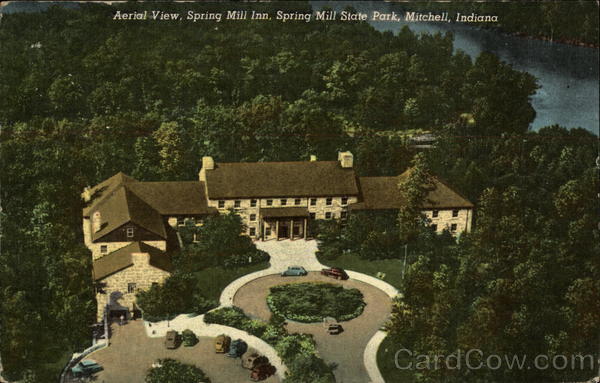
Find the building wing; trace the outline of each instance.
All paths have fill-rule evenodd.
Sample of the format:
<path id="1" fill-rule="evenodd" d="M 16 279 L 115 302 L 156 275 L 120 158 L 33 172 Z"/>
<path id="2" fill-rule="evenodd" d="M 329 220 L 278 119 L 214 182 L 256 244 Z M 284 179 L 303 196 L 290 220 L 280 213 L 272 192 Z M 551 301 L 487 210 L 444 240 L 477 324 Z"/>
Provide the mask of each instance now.
<path id="1" fill-rule="evenodd" d="M 399 176 L 391 177 L 359 177 L 359 182 L 361 194 L 361 199 L 359 203 L 352 205 L 352 210 L 375 210 L 398 209 L 404 204 L 399 192 L 399 184 L 408 177 L 409 170 Z M 423 209 L 431 209 L 473 208 L 473 204 L 468 200 L 452 189 L 445 183 L 436 177 L 432 177 L 433 184 L 429 191 L 422 207 Z"/>

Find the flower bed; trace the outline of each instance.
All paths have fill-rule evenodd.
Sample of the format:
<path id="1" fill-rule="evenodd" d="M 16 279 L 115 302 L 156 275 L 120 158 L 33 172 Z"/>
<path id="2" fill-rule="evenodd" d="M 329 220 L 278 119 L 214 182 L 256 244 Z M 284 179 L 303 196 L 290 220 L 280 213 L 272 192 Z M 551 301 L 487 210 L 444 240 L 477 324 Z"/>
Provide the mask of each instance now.
<path id="1" fill-rule="evenodd" d="M 292 320 L 305 323 L 320 322 L 326 317 L 332 317 L 340 321 L 346 321 L 354 318 L 362 314 L 365 304 L 362 293 L 357 289 L 347 289 L 338 285 L 327 283 L 294 283 L 275 286 L 270 289 L 271 293 L 267 298 L 267 303 L 272 313 Z"/>

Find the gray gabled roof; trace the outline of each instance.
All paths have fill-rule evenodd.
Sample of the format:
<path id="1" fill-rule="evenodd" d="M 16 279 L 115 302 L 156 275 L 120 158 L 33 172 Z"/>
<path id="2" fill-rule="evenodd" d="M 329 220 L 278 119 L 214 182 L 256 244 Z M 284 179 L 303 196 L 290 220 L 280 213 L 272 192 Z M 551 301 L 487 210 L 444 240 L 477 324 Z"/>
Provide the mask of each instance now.
<path id="1" fill-rule="evenodd" d="M 84 217 L 91 217 L 95 211 L 101 212 L 102 230 L 92 233 L 92 240 L 97 240 L 125 224 L 131 222 L 165 239 L 167 236 L 163 216 L 193 215 L 216 214 L 217 210 L 208 206 L 204 182 L 194 181 L 168 182 L 140 182 L 122 173 L 118 173 L 91 189 L 92 199 L 83 210 Z"/>
<path id="2" fill-rule="evenodd" d="M 169 272 L 172 270 L 172 264 L 169 256 L 158 249 L 141 242 L 134 242 L 109 254 L 104 256 L 93 262 L 93 276 L 95 281 L 100 280 L 108 276 L 125 269 L 133 265 L 132 253 L 148 253 L 150 256 L 150 265 L 159 269 Z"/>
<path id="3" fill-rule="evenodd" d="M 217 163 L 214 170 L 206 170 L 206 182 L 209 199 L 256 198 L 279 197 L 349 196 L 358 195 L 358 188 L 353 168 L 342 168 L 338 161 L 300 161 L 293 162 Z"/>
<path id="4" fill-rule="evenodd" d="M 351 210 L 376 210 L 397 209 L 401 207 L 404 202 L 400 196 L 399 189 L 399 185 L 408 175 L 410 170 L 407 171 L 398 176 L 386 177 L 360 177 L 359 181 L 361 192 L 361 202 L 351 205 Z M 423 204 L 422 208 L 428 209 L 473 208 L 473 204 L 436 177 L 432 177 L 432 185 Z"/>

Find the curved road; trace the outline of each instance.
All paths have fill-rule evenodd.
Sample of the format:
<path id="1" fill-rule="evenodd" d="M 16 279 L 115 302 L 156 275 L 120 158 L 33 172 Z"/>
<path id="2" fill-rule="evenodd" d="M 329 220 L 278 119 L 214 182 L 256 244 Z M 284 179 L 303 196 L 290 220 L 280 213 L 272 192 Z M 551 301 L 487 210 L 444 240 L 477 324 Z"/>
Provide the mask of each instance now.
<path id="1" fill-rule="evenodd" d="M 233 299 L 234 305 L 243 309 L 249 316 L 267 321 L 272 316 L 265 300 L 271 286 L 287 283 L 312 282 L 326 282 L 343 285 L 345 287 L 359 289 L 363 294 L 366 305 L 362 315 L 350 321 L 341 322 L 345 331 L 338 335 L 328 335 L 320 323 L 307 324 L 288 321 L 287 329 L 291 333 L 298 332 L 312 334 L 316 342 L 317 350 L 326 362 L 336 364 L 335 374 L 337 383 L 363 383 L 371 381 L 363 363 L 363 353 L 369 341 L 385 322 L 391 312 L 391 301 L 389 296 L 381 290 L 368 284 L 355 280 L 340 281 L 320 275 L 318 272 L 311 272 L 305 277 L 282 277 L 278 275 L 265 276 L 254 280 L 244 285 L 238 290 Z"/>

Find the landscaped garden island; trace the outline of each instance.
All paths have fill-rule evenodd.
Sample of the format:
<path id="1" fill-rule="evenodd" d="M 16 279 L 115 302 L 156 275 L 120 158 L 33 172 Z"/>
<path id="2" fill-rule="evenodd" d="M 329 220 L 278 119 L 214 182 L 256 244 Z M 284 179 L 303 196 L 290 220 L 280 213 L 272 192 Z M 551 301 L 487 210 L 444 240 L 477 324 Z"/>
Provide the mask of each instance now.
<path id="1" fill-rule="evenodd" d="M 270 293 L 267 299 L 268 306 L 274 315 L 278 315 L 291 320 L 308 323 L 321 321 L 328 316 L 341 321 L 346 321 L 355 318 L 361 314 L 365 305 L 362 293 L 356 288 L 347 289 L 342 286 L 328 283 L 314 283 L 300 283 L 284 284 L 270 288 Z"/>

